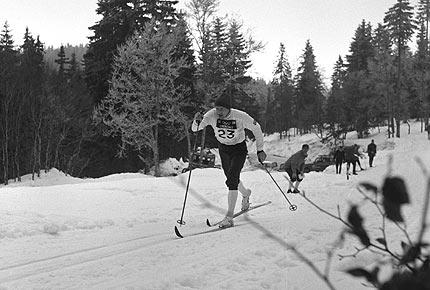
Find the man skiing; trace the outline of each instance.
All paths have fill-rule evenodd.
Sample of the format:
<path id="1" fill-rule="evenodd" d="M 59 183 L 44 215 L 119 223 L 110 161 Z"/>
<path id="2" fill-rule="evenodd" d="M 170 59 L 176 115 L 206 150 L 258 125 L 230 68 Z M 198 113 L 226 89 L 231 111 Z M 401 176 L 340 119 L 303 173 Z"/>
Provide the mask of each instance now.
<path id="1" fill-rule="evenodd" d="M 290 178 L 289 188 L 287 193 L 299 193 L 298 187 L 300 183 L 304 177 L 304 170 L 305 158 L 307 157 L 307 153 L 309 149 L 309 144 L 303 144 L 302 149 L 291 156 L 285 163 L 285 170 L 288 174 Z M 294 189 L 292 188 L 295 181 Z"/>
<path id="2" fill-rule="evenodd" d="M 376 144 L 375 144 L 373 139 L 372 139 L 370 144 L 368 144 L 367 151 L 369 158 L 369 166 L 372 167 L 373 167 L 373 161 L 374 157 L 376 154 L 376 148 L 377 148 Z"/>
<path id="3" fill-rule="evenodd" d="M 219 225 L 220 228 L 230 227 L 234 225 L 233 220 L 234 210 L 239 190 L 242 195 L 242 205 L 241 209 L 245 211 L 249 208 L 249 199 L 251 192 L 240 180 L 240 174 L 247 156 L 247 147 L 245 141 L 245 128 L 250 130 L 255 135 L 258 160 L 262 163 L 267 156 L 263 150 L 263 134 L 260 125 L 251 117 L 246 113 L 237 109 L 232 108 L 232 94 L 234 90 L 225 89 L 215 102 L 215 107 L 203 114 L 199 112 L 195 114 L 191 129 L 195 132 L 209 125 L 213 128 L 218 144 L 222 167 L 226 178 L 226 184 L 228 188 L 228 208 L 225 219 Z"/>

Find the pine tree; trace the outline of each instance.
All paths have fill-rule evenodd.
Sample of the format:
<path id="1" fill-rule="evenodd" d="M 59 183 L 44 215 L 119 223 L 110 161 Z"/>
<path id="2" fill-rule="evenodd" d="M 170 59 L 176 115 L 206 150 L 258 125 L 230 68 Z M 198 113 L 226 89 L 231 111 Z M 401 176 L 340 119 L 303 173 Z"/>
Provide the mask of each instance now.
<path id="1" fill-rule="evenodd" d="M 358 28 L 356 29 L 354 38 L 350 46 L 350 55 L 347 55 L 348 67 L 348 74 L 345 80 L 344 85 L 345 107 L 344 111 L 346 119 L 349 120 L 352 126 L 357 131 L 359 139 L 368 133 L 368 129 L 370 126 L 370 112 L 373 98 L 372 91 L 368 89 L 369 83 L 368 79 L 369 69 L 369 60 L 373 57 L 375 52 L 372 41 L 372 26 L 363 20 L 362 21 Z"/>
<path id="2" fill-rule="evenodd" d="M 327 122 L 330 126 L 331 133 L 335 138 L 335 139 L 339 137 L 341 133 L 345 132 L 347 128 L 347 121 L 345 117 L 344 110 L 346 103 L 344 92 L 344 85 L 346 77 L 346 66 L 343 61 L 342 57 L 339 54 L 338 60 L 336 61 L 331 79 L 331 88 L 328 95 L 327 104 L 325 112 L 326 116 L 325 118 Z"/>
<path id="3" fill-rule="evenodd" d="M 69 60 L 66 56 L 64 48 L 63 44 L 62 46 L 61 44 L 59 53 L 57 54 L 57 58 L 54 62 L 58 64 L 58 84 L 59 86 L 64 88 L 65 83 L 66 79 L 66 65 L 69 61 Z"/>
<path id="4" fill-rule="evenodd" d="M 38 36 L 35 41 L 28 28 L 26 28 L 23 45 L 21 47 L 22 52 L 21 57 L 21 67 L 20 67 L 23 86 L 23 91 L 26 98 L 24 101 L 26 103 L 28 111 L 24 111 L 23 113 L 29 120 L 27 125 L 29 129 L 28 131 L 32 136 L 30 137 L 32 142 L 31 155 L 31 165 L 32 179 L 34 179 L 35 174 L 40 175 L 41 165 L 41 148 L 43 115 L 44 103 L 45 99 L 43 98 L 44 94 L 43 90 L 44 78 L 43 45 Z"/>
<path id="5" fill-rule="evenodd" d="M 375 51 L 374 57 L 370 60 L 369 67 L 370 74 L 369 77 L 371 79 L 372 85 L 371 89 L 374 91 L 373 106 L 371 106 L 370 118 L 375 125 L 382 123 L 383 120 L 387 120 L 388 138 L 394 137 L 393 112 L 393 101 L 395 78 L 394 58 L 390 39 L 388 31 L 382 24 L 378 24 L 377 28 L 375 29 L 373 42 Z"/>
<path id="6" fill-rule="evenodd" d="M 228 41 L 226 50 L 226 54 L 228 58 L 226 61 L 226 70 L 229 75 L 230 79 L 236 79 L 244 77 L 249 67 L 251 66 L 249 58 L 249 52 L 247 48 L 246 42 L 243 35 L 240 31 L 242 27 L 235 19 L 230 24 L 228 31 Z"/>
<path id="7" fill-rule="evenodd" d="M 310 131 L 315 124 L 318 128 L 318 133 L 320 133 L 322 129 L 323 119 L 323 113 L 322 111 L 324 99 L 323 92 L 324 90 L 320 74 L 317 68 L 314 52 L 309 40 L 307 40 L 303 55 L 301 56 L 301 60 L 295 80 L 295 93 L 297 110 L 295 116 L 298 123 L 298 127 L 306 131 Z"/>
<path id="8" fill-rule="evenodd" d="M 418 22 L 422 24 L 424 29 L 423 33 L 428 44 L 429 38 L 429 32 L 430 12 L 430 0 L 419 0 L 418 5 Z M 428 46 L 427 49 L 428 51 Z"/>
<path id="9" fill-rule="evenodd" d="M 1 32 L 0 37 L 0 51 L 12 51 L 14 47 L 13 35 L 12 37 L 11 32 L 11 31 L 7 22 L 8 21 L 6 21 Z"/>
<path id="10" fill-rule="evenodd" d="M 160 137 L 160 158 L 175 156 L 184 156 L 184 152 L 187 151 L 189 157 L 191 153 L 191 135 L 189 131 L 190 123 L 195 113 L 202 105 L 204 100 L 201 99 L 196 92 L 195 85 L 195 78 L 196 70 L 195 59 L 189 32 L 186 23 L 184 19 L 184 15 L 180 14 L 175 29 L 175 38 L 176 44 L 172 59 L 174 61 L 183 61 L 187 65 L 178 69 L 178 75 L 174 81 L 175 86 L 178 90 L 178 95 L 175 99 L 181 98 L 181 101 L 179 102 L 181 114 L 177 115 L 178 118 L 172 118 L 168 120 L 167 124 L 162 125 L 163 129 L 170 135 L 165 137 Z M 186 149 L 181 142 L 186 137 Z"/>
<path id="11" fill-rule="evenodd" d="M 18 74 L 17 70 L 18 62 L 17 51 L 14 50 L 14 42 L 7 22 L 4 23 L 3 29 L 0 35 L 0 138 L 1 158 L 0 179 L 7 185 L 10 175 L 10 166 L 11 161 L 10 154 L 12 145 L 16 148 L 17 145 L 14 146 L 11 135 L 13 130 L 12 128 L 15 114 L 13 113 L 15 105 L 14 102 L 18 99 L 15 92 L 19 91 L 18 86 Z"/>
<path id="12" fill-rule="evenodd" d="M 397 71 L 396 90 L 394 104 L 394 116 L 396 119 L 396 137 L 400 137 L 400 123 L 401 113 L 404 109 L 402 105 L 402 97 L 405 93 L 402 84 L 402 60 L 408 47 L 406 47 L 417 27 L 416 22 L 413 18 L 413 9 L 408 0 L 397 0 L 397 3 L 392 6 L 385 14 L 384 23 L 389 33 L 391 39 L 396 46 L 397 54 Z"/>
<path id="13" fill-rule="evenodd" d="M 213 27 L 210 33 L 211 41 L 211 50 L 205 53 L 209 53 L 209 62 L 211 73 L 210 83 L 219 84 L 224 84 L 228 77 L 226 69 L 225 61 L 228 57 L 227 52 L 227 47 L 228 37 L 226 29 L 226 25 L 221 19 L 217 17 L 213 23 Z"/>
<path id="14" fill-rule="evenodd" d="M 350 48 L 350 55 L 347 55 L 346 57 L 348 64 L 348 72 L 361 71 L 367 71 L 368 67 L 368 59 L 373 56 L 372 35 L 372 29 L 370 24 L 368 24 L 363 20 L 362 22 L 356 30 L 355 35 L 351 43 Z"/>
<path id="15" fill-rule="evenodd" d="M 271 117 L 271 121 L 274 125 L 275 130 L 280 133 L 282 139 L 282 132 L 288 132 L 288 129 L 292 127 L 293 123 L 292 114 L 294 111 L 293 104 L 294 90 L 291 69 L 287 57 L 284 44 L 282 42 L 280 45 L 272 82 L 271 82 L 273 94 L 273 100 L 270 106 L 271 112 L 268 112 Z"/>
<path id="16" fill-rule="evenodd" d="M 159 159 L 159 149 L 160 127 L 166 120 L 177 119 L 179 115 L 184 114 L 180 110 L 180 103 L 183 99 L 174 82 L 179 73 L 180 69 L 187 66 L 185 60 L 172 58 L 177 42 L 176 28 L 171 33 L 166 24 L 160 24 L 154 29 L 155 22 L 150 22 L 142 32 L 129 39 L 124 46 L 120 47 L 115 61 L 112 82 L 112 87 L 107 98 L 103 100 L 97 110 L 97 119 L 104 122 L 107 127 L 107 133 L 111 135 L 120 134 L 122 142 L 122 154 L 127 146 L 131 146 L 143 154 L 147 149 L 152 153 L 156 176 L 160 176 Z"/>
<path id="17" fill-rule="evenodd" d="M 173 6 L 178 1 L 158 0 L 100 0 L 98 3 L 97 14 L 101 15 L 102 19 L 89 29 L 94 30 L 94 35 L 89 37 L 90 41 L 87 53 L 85 55 L 85 69 L 87 85 L 95 103 L 98 103 L 108 93 L 108 83 L 111 77 L 111 66 L 116 49 L 120 45 L 124 43 L 128 37 L 132 36 L 135 31 L 142 29 L 147 22 L 152 18 L 156 21 L 170 24 L 177 19 L 175 10 Z"/>
<path id="18" fill-rule="evenodd" d="M 417 50 L 414 56 L 414 62 L 413 69 L 415 77 L 414 78 L 414 90 L 416 93 L 416 99 L 412 101 L 411 115 L 418 117 L 423 121 L 421 128 L 422 132 L 427 123 L 429 111 L 429 106 L 428 93 L 430 81 L 430 74 L 429 70 L 430 66 L 430 57 L 428 54 L 428 40 L 426 35 L 427 31 L 425 22 L 421 20 L 420 30 L 419 30 L 417 38 Z"/>
<path id="19" fill-rule="evenodd" d="M 418 50 L 419 50 L 421 55 L 419 57 L 423 61 L 423 49 L 425 49 L 426 60 L 425 62 L 428 66 L 430 57 L 429 52 L 429 33 L 430 11 L 430 0 L 419 0 L 418 7 L 418 20 L 421 24 L 421 28 L 420 37 L 418 37 L 418 41 L 420 41 Z M 424 120 L 425 128 L 429 128 L 430 106 L 430 96 L 428 93 L 427 96 L 422 99 L 422 101 L 425 106 L 423 114 Z M 428 44 L 424 47 L 420 47 L 424 42 Z M 423 75 L 421 75 L 421 79 L 423 82 Z M 421 92 L 423 89 L 422 84 L 421 87 Z"/>

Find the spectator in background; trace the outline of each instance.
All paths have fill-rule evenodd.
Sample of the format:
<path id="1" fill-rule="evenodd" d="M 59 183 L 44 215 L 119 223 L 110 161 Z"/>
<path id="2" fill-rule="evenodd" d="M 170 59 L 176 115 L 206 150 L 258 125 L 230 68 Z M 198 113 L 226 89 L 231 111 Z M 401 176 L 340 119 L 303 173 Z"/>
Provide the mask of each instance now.
<path id="1" fill-rule="evenodd" d="M 341 174 L 342 163 L 344 162 L 345 158 L 345 153 L 343 147 L 344 146 L 339 146 L 335 152 L 334 155 L 335 164 L 336 168 L 336 174 Z"/>
<path id="2" fill-rule="evenodd" d="M 373 160 L 376 154 L 376 150 L 377 148 L 376 144 L 375 144 L 373 139 L 372 139 L 370 144 L 367 147 L 367 151 L 369 158 L 369 166 L 372 167 L 373 167 Z"/>

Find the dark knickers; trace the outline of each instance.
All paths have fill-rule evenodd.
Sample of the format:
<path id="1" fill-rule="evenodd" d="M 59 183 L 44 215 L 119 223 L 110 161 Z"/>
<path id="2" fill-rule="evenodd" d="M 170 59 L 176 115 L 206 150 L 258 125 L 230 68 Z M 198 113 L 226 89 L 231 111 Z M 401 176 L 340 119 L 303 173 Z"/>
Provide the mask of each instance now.
<path id="1" fill-rule="evenodd" d="M 245 141 L 234 145 L 226 145 L 218 142 L 219 152 L 220 156 L 223 170 L 226 177 L 226 184 L 229 190 L 237 190 L 240 179 L 240 173 L 243 167 L 247 154 L 247 147 Z"/>
<path id="2" fill-rule="evenodd" d="M 291 181 L 293 182 L 298 181 L 300 182 L 304 179 L 300 178 L 299 177 L 300 171 L 298 170 L 296 170 L 296 176 L 294 179 L 292 175 L 293 175 L 292 169 L 293 168 L 289 167 L 285 169 L 287 170 L 286 171 L 289 176 Z"/>

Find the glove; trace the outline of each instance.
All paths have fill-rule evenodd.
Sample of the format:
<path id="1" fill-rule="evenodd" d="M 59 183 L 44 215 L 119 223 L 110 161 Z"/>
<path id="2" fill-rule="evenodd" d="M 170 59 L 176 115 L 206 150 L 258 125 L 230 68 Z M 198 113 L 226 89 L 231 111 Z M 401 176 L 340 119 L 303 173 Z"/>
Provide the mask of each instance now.
<path id="1" fill-rule="evenodd" d="M 195 120 L 197 124 L 200 124 L 203 118 L 203 116 L 202 112 L 197 112 L 194 116 L 194 122 Z"/>
<path id="2" fill-rule="evenodd" d="M 267 156 L 266 153 L 262 150 L 258 151 L 257 150 L 257 154 L 258 160 L 261 164 L 262 163 L 264 162 Z"/>

